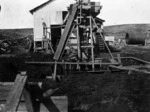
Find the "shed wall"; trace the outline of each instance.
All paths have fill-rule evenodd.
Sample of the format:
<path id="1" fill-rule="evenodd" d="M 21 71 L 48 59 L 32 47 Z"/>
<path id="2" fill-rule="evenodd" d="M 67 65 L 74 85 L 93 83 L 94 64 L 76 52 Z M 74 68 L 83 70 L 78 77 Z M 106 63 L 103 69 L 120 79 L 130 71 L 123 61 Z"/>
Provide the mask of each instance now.
<path id="1" fill-rule="evenodd" d="M 50 28 L 50 25 L 62 24 L 62 15 L 61 11 L 66 11 L 68 6 L 72 3 L 74 3 L 74 0 L 68 0 L 70 2 L 66 4 L 66 2 L 65 2 L 66 0 L 56 0 L 52 2 L 51 2 L 40 9 L 36 11 L 33 13 L 34 17 L 34 41 L 40 41 L 42 40 L 43 32 L 43 27 L 42 23 L 45 22 L 48 28 L 49 26 Z M 47 37 L 49 37 L 49 34 L 47 34 Z"/>

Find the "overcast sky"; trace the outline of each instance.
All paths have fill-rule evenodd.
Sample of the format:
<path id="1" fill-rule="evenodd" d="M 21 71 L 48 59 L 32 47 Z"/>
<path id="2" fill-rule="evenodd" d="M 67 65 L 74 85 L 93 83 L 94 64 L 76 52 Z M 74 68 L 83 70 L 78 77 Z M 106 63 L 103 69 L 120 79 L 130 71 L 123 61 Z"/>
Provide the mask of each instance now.
<path id="1" fill-rule="evenodd" d="M 149 25 L 150 21 L 150 0 L 90 0 L 93 1 L 99 1 L 103 7 L 99 16 L 101 18 L 105 20 L 106 22 L 103 24 L 106 25 L 112 25 L 125 24 L 148 23 Z M 0 29 L 9 28 L 33 28 L 33 16 L 28 11 L 39 5 L 47 1 L 48 0 L 0 0 L 1 9 L 0 16 Z M 69 1 L 71 0 L 66 0 L 66 2 Z"/>

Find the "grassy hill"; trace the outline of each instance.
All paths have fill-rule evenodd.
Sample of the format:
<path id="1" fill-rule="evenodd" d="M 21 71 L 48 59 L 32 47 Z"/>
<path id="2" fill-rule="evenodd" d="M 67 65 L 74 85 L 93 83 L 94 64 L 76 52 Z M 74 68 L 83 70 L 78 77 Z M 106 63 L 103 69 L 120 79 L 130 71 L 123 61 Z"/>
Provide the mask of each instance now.
<path id="1" fill-rule="evenodd" d="M 0 32 L 0 40 L 7 39 L 17 39 L 23 37 L 27 35 L 33 34 L 33 29 L 31 28 L 27 28 L 29 29 L 1 29 Z"/>
<path id="2" fill-rule="evenodd" d="M 135 32 L 141 33 L 139 32 L 143 33 L 147 33 L 148 31 L 149 29 L 150 31 L 150 24 L 126 24 L 124 25 L 120 25 L 106 26 L 104 27 L 104 31 L 110 33 L 119 33 L 126 32 L 124 33 L 128 32 L 132 32 L 137 33 Z M 29 29 L 3 29 L 5 30 L 1 29 L 0 32 L 0 40 L 8 38 L 12 39 L 13 38 L 20 38 L 27 35 L 33 34 L 33 29 L 31 28 L 27 28 Z"/>
<path id="3" fill-rule="evenodd" d="M 26 53 L 30 48 L 30 43 L 32 42 L 33 38 L 32 33 L 33 35 L 33 29 L 29 28 L 30 29 L 1 29 L 0 32 L 0 54 L 6 54 L 4 53 L 10 54 L 8 53 L 13 54 L 17 54 Z"/>
<path id="4" fill-rule="evenodd" d="M 126 24 L 124 25 L 120 25 L 108 26 L 104 27 L 104 31 L 106 32 L 113 33 L 128 32 L 136 32 L 134 33 L 138 32 L 141 33 L 139 32 L 145 33 L 149 32 L 147 31 L 150 30 L 150 24 Z"/>

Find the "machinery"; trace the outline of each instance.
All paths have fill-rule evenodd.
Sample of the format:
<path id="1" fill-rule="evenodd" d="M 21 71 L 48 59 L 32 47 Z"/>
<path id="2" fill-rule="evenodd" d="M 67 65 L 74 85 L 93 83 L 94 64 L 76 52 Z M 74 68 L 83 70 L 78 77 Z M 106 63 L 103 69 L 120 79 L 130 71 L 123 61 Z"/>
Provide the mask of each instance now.
<path id="1" fill-rule="evenodd" d="M 115 64 L 119 64 L 113 58 L 113 56 L 108 46 L 104 40 L 104 38 L 102 30 L 101 25 L 98 21 L 98 19 L 96 16 L 99 14 L 102 7 L 99 2 L 92 2 L 85 0 L 81 1 L 79 0 L 74 4 L 70 5 L 69 10 L 69 14 L 67 19 L 65 25 L 62 36 L 61 37 L 56 50 L 54 54 L 55 65 L 56 69 L 57 64 L 60 64 L 62 60 L 65 61 L 66 63 L 66 60 L 63 60 L 63 58 L 62 58 L 65 51 L 66 46 L 70 48 L 69 50 L 71 50 L 75 52 L 75 61 L 77 62 L 72 62 L 72 60 L 67 61 L 68 64 L 75 65 L 76 65 L 78 70 L 82 67 L 79 65 L 88 65 L 92 72 L 97 66 Z M 108 56 L 107 62 L 103 62 L 103 59 L 99 59 L 95 57 L 97 56 L 105 50 L 108 51 L 108 52 L 110 56 Z M 77 45 L 73 45 L 69 40 L 72 41 L 70 34 L 74 31 L 76 32 L 76 43 L 73 44 Z"/>
<path id="2" fill-rule="evenodd" d="M 100 72 L 104 70 L 106 71 L 110 71 L 113 69 L 128 71 L 129 75 L 132 71 L 150 74 L 148 70 L 150 67 L 150 62 L 145 61 L 137 58 L 131 57 L 120 57 L 120 55 L 115 56 L 111 52 L 109 47 L 105 41 L 104 42 L 104 37 L 103 32 L 101 26 L 103 21 L 96 17 L 100 12 L 101 8 L 102 8 L 99 2 L 90 2 L 90 0 L 78 0 L 75 4 L 71 4 L 67 15 L 61 28 L 63 32 L 58 43 L 54 52 L 54 56 L 53 57 L 54 61 L 48 62 L 24 62 L 27 64 L 36 64 L 53 65 L 53 72 L 52 77 L 54 80 L 49 82 L 55 81 L 57 76 L 63 73 L 58 74 L 60 65 L 63 69 L 63 72 L 70 71 L 76 72 L 80 71 L 93 72 Z M 13 112 L 17 111 L 20 102 L 22 93 L 24 96 L 25 101 L 27 110 L 33 112 L 38 109 L 39 109 L 41 101 L 51 112 L 51 108 L 57 112 L 59 111 L 51 100 L 49 94 L 56 92 L 58 88 L 51 87 L 43 94 L 41 85 L 46 82 L 35 81 L 35 79 L 31 80 L 27 79 L 28 77 L 25 72 L 20 72 L 22 73 L 18 74 L 14 83 L 10 85 L 2 83 L 0 87 L 4 88 L 5 85 L 6 92 L 10 91 L 10 94 L 8 98 L 5 98 L 6 96 L 0 97 L 2 102 L 6 100 L 6 105 L 0 105 L 0 111 L 5 112 Z M 126 59 L 138 62 L 138 65 L 131 65 L 129 62 L 127 66 L 123 65 L 121 61 Z M 62 105 L 65 101 L 64 107 L 67 112 L 67 105 L 66 97 L 60 99 L 63 100 Z M 104 51 L 108 54 L 102 57 L 101 55 Z M 45 35 L 47 27 L 43 24 Z M 59 103 L 58 99 L 56 99 L 56 103 Z M 54 86 L 51 83 L 50 86 Z M 70 53 L 72 55 L 67 55 Z M 46 98 L 43 96 L 48 96 Z M 59 110 L 63 110 L 62 108 Z"/>
<path id="3" fill-rule="evenodd" d="M 56 76 L 61 74 L 57 73 L 60 72 L 58 68 L 61 66 L 64 72 L 67 71 L 72 71 L 79 72 L 77 71 L 96 72 L 109 71 L 109 68 L 113 68 L 123 70 L 128 70 L 130 71 L 129 67 L 127 67 L 123 68 L 121 60 L 126 59 L 126 58 L 140 62 L 141 63 L 148 64 L 150 63 L 139 59 L 131 57 L 120 57 L 120 55 L 115 56 L 112 54 L 110 49 L 107 43 L 105 42 L 103 33 L 102 24 L 104 21 L 97 17 L 97 16 L 100 12 L 102 7 L 99 2 L 90 2 L 90 0 L 77 0 L 75 4 L 71 4 L 69 8 L 63 23 L 61 26 L 54 26 L 60 28 L 62 32 L 61 36 L 57 45 L 54 51 L 54 55 L 53 57 L 54 61 L 48 62 L 26 62 L 26 64 L 46 64 L 53 65 L 54 70 L 52 76 L 54 80 L 56 80 Z M 137 66 L 131 70 L 140 71 L 135 68 L 139 68 Z M 106 55 L 102 56 L 105 51 Z M 57 41 L 59 40 L 54 40 Z"/>

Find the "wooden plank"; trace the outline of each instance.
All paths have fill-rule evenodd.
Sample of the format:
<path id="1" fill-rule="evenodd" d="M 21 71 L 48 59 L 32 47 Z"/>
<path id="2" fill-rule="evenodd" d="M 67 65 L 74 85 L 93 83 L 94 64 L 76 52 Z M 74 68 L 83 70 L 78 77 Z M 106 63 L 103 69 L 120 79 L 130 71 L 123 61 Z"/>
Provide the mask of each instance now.
<path id="1" fill-rule="evenodd" d="M 34 112 L 34 110 L 32 101 L 31 96 L 28 90 L 26 89 L 23 90 L 23 95 L 25 99 L 25 101 L 26 107 L 28 112 Z"/>
<path id="2" fill-rule="evenodd" d="M 126 67 L 118 66 L 111 65 L 108 67 L 116 68 L 117 69 L 129 71 L 133 71 L 147 74 L 150 74 L 150 72 L 145 70 L 141 70 L 134 68 L 131 67 L 133 66 L 129 67 L 130 66 Z"/>
<path id="3" fill-rule="evenodd" d="M 52 74 L 53 80 L 56 80 L 57 70 L 57 63 L 55 63 L 54 68 L 54 73 Z"/>
<path id="4" fill-rule="evenodd" d="M 78 58 L 81 59 L 81 45 L 80 40 L 79 29 L 79 25 L 78 26 L 77 24 L 76 31 L 77 29 L 77 43 L 76 47 L 77 45 L 78 54 Z M 78 17 L 77 18 L 76 23 L 79 24 L 79 20 Z"/>
<path id="5" fill-rule="evenodd" d="M 12 90 L 13 90 L 14 82 L 0 82 L 0 104 L 2 102 L 6 102 L 6 100 L 7 100 L 9 95 Z M 21 101 L 24 101 L 24 97 L 21 97 Z"/>
<path id="6" fill-rule="evenodd" d="M 150 62 L 139 58 L 133 57 L 120 57 L 120 59 L 130 59 L 138 61 L 145 64 L 150 64 Z M 113 58 L 117 58 L 119 57 L 115 57 Z"/>
<path id="7" fill-rule="evenodd" d="M 113 63 L 120 64 L 113 58 L 109 59 L 110 62 Z"/>
<path id="8" fill-rule="evenodd" d="M 51 96 L 48 101 L 44 102 L 44 105 L 42 102 L 39 104 L 40 108 L 40 112 L 49 112 L 49 110 L 52 110 L 52 112 L 54 111 L 55 112 L 68 112 L 68 100 L 67 96 Z M 27 107 L 26 103 L 23 101 L 24 102 L 20 102 L 19 105 L 17 112 L 34 112 L 30 109 L 29 111 L 29 107 Z M 47 103 L 47 106 L 46 104 L 47 107 L 45 107 L 45 103 Z M 28 106 L 31 106 L 30 103 Z M 24 95 L 24 90 L 23 93 Z M 48 107 L 48 109 L 46 108 Z M 49 109 L 50 108 L 52 109 Z"/>
<path id="9" fill-rule="evenodd" d="M 6 101 L 6 100 L 8 97 L 11 90 L 13 89 L 13 85 L 7 85 L 3 86 L 5 85 L 0 85 L 0 101 Z"/>
<path id="10" fill-rule="evenodd" d="M 73 4 L 73 6 L 67 21 L 64 31 L 59 42 L 58 46 L 54 55 L 54 59 L 56 60 L 60 60 L 59 59 L 63 51 L 67 41 L 69 37 L 71 31 L 73 27 L 73 25 L 72 25 L 75 18 L 75 17 L 77 10 L 77 4 Z"/>
<path id="11" fill-rule="evenodd" d="M 0 86 L 10 86 L 14 85 L 14 82 L 0 82 Z"/>
<path id="12" fill-rule="evenodd" d="M 26 77 L 25 73 L 21 73 L 23 74 L 18 74 L 16 78 L 15 83 L 13 87 L 13 90 L 11 91 L 6 103 L 5 107 L 4 107 L 2 112 L 15 112 L 17 110 L 18 106 L 22 93 L 23 89 L 27 79 L 27 75 Z"/>
<path id="13" fill-rule="evenodd" d="M 68 97 L 66 96 L 52 96 L 51 99 L 56 106 L 58 108 L 59 112 L 68 112 Z"/>
<path id="14" fill-rule="evenodd" d="M 62 64 L 66 65 L 64 64 L 69 65 L 92 65 L 92 62 L 24 62 L 27 64 L 40 64 L 38 65 L 43 64 L 41 65 L 53 64 L 57 63 L 58 64 Z M 114 62 L 116 63 L 112 63 L 102 62 L 101 65 L 118 65 L 118 63 Z M 97 65 L 101 64 L 98 62 L 93 63 L 96 65 Z"/>

